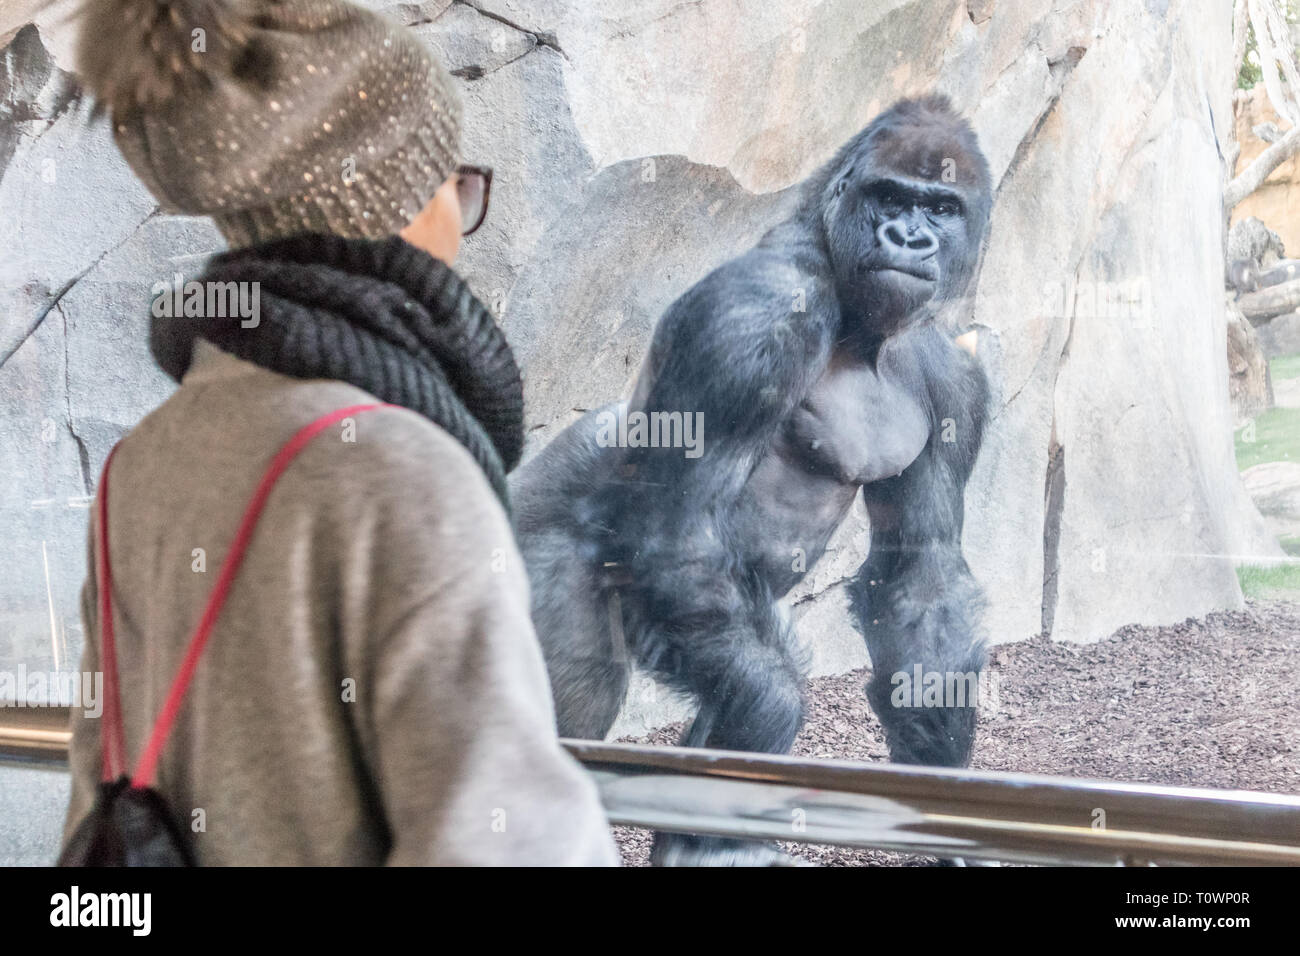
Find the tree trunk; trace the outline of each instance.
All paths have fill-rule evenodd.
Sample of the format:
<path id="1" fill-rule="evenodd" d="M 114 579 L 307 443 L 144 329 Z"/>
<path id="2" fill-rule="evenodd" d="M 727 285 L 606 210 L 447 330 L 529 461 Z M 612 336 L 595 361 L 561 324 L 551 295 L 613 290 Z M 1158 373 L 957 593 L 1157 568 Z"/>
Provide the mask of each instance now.
<path id="1" fill-rule="evenodd" d="M 1248 319 L 1255 323 L 1266 320 L 1278 315 L 1300 309 L 1300 278 L 1277 285 L 1239 296 L 1235 303 L 1236 307 Z"/>
<path id="2" fill-rule="evenodd" d="M 1273 405 L 1273 396 L 1268 364 L 1261 347 L 1256 331 L 1244 317 L 1230 305 L 1227 314 L 1227 342 L 1229 381 L 1229 392 L 1236 427 Z"/>

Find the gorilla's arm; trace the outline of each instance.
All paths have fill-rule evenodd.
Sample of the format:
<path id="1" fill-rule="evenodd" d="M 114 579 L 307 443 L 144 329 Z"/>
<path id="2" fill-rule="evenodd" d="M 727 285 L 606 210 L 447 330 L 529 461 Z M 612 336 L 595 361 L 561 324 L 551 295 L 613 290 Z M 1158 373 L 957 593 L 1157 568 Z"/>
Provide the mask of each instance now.
<path id="1" fill-rule="evenodd" d="M 755 462 L 825 367 L 839 322 L 839 309 L 824 252 L 797 221 L 774 227 L 755 248 L 713 271 L 674 302 L 659 321 L 637 394 L 641 411 L 703 413 L 703 453 L 698 459 L 685 459 L 680 449 L 630 449 L 625 458 L 623 493 L 636 495 L 643 513 L 656 512 L 656 524 L 681 507 L 695 515 L 738 494 Z"/>
<path id="2" fill-rule="evenodd" d="M 885 729 L 893 762 L 948 766 L 966 765 L 973 745 L 977 700 L 967 699 L 963 707 L 946 698 L 941 706 L 913 707 L 910 693 L 896 695 L 895 675 L 907 674 L 906 688 L 915 680 L 917 664 L 923 676 L 938 673 L 946 691 L 955 685 L 948 675 L 980 674 L 985 661 L 985 646 L 979 622 L 984 597 L 963 556 L 960 545 L 964 514 L 963 494 L 981 444 L 988 400 L 988 384 L 978 364 L 931 326 L 916 346 L 924 377 L 932 431 L 924 453 L 899 476 L 863 488 L 871 519 L 870 555 L 850 584 L 851 608 L 866 639 L 872 660 L 872 678 L 866 691 Z"/>

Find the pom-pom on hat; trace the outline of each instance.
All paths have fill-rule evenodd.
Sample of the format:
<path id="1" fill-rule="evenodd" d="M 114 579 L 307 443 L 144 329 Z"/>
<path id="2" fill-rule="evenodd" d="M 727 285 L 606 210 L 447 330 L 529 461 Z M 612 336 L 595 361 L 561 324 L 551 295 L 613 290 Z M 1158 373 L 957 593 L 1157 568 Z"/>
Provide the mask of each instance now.
<path id="1" fill-rule="evenodd" d="M 461 107 L 448 73 L 409 31 L 384 17 L 341 0 L 87 0 L 82 13 L 79 62 L 84 83 L 111 115 L 115 140 L 129 163 L 167 211 L 211 216 L 233 247 L 309 231 L 355 238 L 377 238 L 397 233 L 412 220 L 456 167 Z"/>

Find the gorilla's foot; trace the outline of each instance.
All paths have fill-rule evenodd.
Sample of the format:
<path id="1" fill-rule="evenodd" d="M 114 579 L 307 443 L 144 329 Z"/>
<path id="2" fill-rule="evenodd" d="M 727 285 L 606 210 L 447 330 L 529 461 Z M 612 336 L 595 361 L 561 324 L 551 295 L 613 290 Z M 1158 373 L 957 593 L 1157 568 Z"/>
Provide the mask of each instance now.
<path id="1" fill-rule="evenodd" d="M 658 833 L 651 854 L 651 863 L 655 866 L 686 867 L 732 867 L 807 866 L 813 865 L 782 852 L 774 844 L 695 835 Z"/>

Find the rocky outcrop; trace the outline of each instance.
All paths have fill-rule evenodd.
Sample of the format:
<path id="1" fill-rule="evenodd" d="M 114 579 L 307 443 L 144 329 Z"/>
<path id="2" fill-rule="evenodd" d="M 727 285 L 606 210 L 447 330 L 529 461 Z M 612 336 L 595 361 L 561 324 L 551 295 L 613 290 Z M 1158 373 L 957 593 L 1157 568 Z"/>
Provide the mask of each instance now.
<path id="1" fill-rule="evenodd" d="M 1233 209 L 1231 222 L 1235 224 L 1249 217 L 1259 218 L 1278 234 L 1289 255 L 1300 255 L 1300 157 L 1293 156 L 1270 173 L 1262 185 Z M 1233 98 L 1235 134 L 1241 149 L 1233 175 L 1240 175 L 1271 143 L 1255 133 L 1255 129 L 1283 134 L 1290 129 L 1290 124 L 1280 118 L 1270 103 L 1263 82 L 1248 90 L 1237 90 Z"/>
<path id="2" fill-rule="evenodd" d="M 1227 238 L 1227 281 L 1232 290 L 1228 304 L 1230 385 L 1233 408 L 1238 420 L 1257 413 L 1249 410 L 1264 400 L 1264 408 L 1272 403 L 1260 388 L 1259 378 L 1253 370 L 1261 366 L 1267 374 L 1266 358 L 1300 351 L 1300 341 L 1295 332 L 1300 312 L 1293 309 L 1295 280 L 1300 278 L 1300 260 L 1288 258 L 1282 238 L 1257 217 L 1244 216 L 1232 223 Z M 1254 335 L 1244 329 L 1234 335 L 1233 322 L 1247 322 L 1254 327 Z M 1247 371 L 1245 380 L 1234 380 Z"/>
<path id="3" fill-rule="evenodd" d="M 1221 158 L 1232 119 L 1229 9 L 1217 0 L 981 3 L 829 0 L 747 5 L 728 0 L 438 0 L 370 3 L 416 30 L 454 69 L 466 107 L 465 157 L 496 167 L 492 210 L 483 229 L 463 246 L 462 269 L 515 341 L 525 373 L 533 450 L 585 409 L 626 393 L 660 311 L 709 269 L 750 245 L 789 205 L 792 187 L 894 98 L 941 89 L 971 116 L 991 161 L 998 196 L 981 279 L 966 318 L 980 330 L 979 356 L 994 383 L 996 412 L 967 500 L 966 553 L 990 597 L 988 628 L 994 641 L 1026 639 L 1048 626 L 1057 639 L 1095 641 L 1126 623 L 1161 624 L 1241 604 L 1232 558 L 1276 549 L 1239 482 L 1232 455 L 1222 276 Z M 26 31 L 4 53 L 0 113 L 0 217 L 17 236 L 3 275 L 0 383 L 0 508 L 10 565 L 0 587 L 0 663 L 75 652 L 87 496 L 110 443 L 169 391 L 145 347 L 148 288 L 156 280 L 193 269 L 220 241 L 208 223 L 162 215 L 127 170 L 67 74 L 44 51 L 67 43 Z M 793 600 L 821 673 L 860 664 L 864 652 L 848 624 L 840 582 L 866 547 L 866 519 L 858 514 L 835 540 L 832 553 Z"/>
<path id="4" fill-rule="evenodd" d="M 1300 352 L 1300 311 L 1278 316 L 1260 325 L 1256 330 L 1263 354 L 1270 358 Z"/>
<path id="5" fill-rule="evenodd" d="M 1280 536 L 1291 536 L 1300 535 L 1300 462 L 1267 462 L 1250 467 L 1242 472 L 1242 479 L 1249 493 L 1273 531 Z"/>

